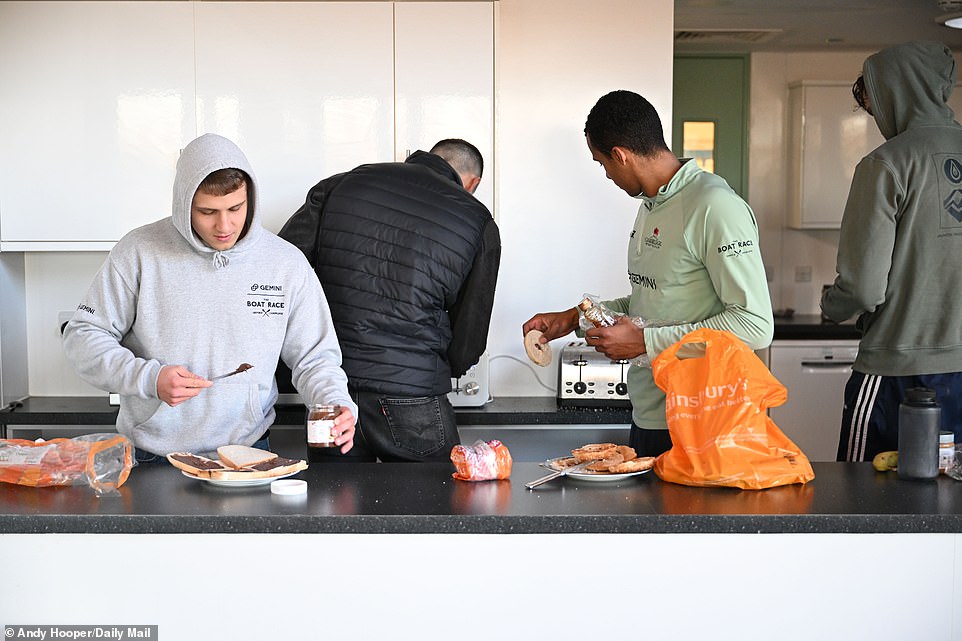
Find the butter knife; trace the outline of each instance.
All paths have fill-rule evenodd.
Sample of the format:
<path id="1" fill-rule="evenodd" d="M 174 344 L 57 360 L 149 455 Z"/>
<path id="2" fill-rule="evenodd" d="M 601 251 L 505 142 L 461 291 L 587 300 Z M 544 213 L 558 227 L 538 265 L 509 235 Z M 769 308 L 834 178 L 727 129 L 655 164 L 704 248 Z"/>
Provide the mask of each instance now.
<path id="1" fill-rule="evenodd" d="M 208 380 L 214 381 L 223 379 L 246 371 L 253 368 L 253 366 L 247 363 L 243 363 L 234 370 L 230 372 L 213 377 Z"/>
<path id="2" fill-rule="evenodd" d="M 598 461 L 600 459 L 594 459 L 560 470 L 554 471 L 547 475 L 525 484 L 525 487 L 530 490 L 535 488 L 549 481 L 559 477 L 564 476 L 572 472 L 578 472 L 584 470 L 588 466 Z"/>

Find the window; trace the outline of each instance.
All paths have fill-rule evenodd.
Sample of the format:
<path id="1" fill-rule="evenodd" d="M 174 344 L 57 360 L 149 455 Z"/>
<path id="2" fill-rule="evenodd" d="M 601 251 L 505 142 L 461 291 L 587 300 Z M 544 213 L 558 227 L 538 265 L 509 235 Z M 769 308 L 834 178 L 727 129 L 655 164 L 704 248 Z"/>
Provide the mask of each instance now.
<path id="1" fill-rule="evenodd" d="M 714 173 L 715 141 L 715 122 L 709 121 L 683 121 L 683 157 L 693 159 L 702 169 Z"/>

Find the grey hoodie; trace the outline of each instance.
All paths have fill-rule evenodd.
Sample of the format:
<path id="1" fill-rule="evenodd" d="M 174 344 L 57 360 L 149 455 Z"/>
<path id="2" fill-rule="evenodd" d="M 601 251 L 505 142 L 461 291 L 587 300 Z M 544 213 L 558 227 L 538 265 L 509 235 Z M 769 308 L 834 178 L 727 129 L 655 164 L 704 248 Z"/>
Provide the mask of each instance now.
<path id="1" fill-rule="evenodd" d="M 962 130 L 946 102 L 956 83 L 956 64 L 949 48 L 936 42 L 913 42 L 885 49 L 865 60 L 862 76 L 875 121 L 886 142 L 862 159 L 856 168 L 841 225 L 835 284 L 822 297 L 822 311 L 827 317 L 840 322 L 857 315 L 862 337 L 854 370 L 867 374 L 901 376 L 962 371 L 962 155 Z"/>
<path id="2" fill-rule="evenodd" d="M 220 252 L 209 247 L 191 230 L 190 207 L 196 188 L 207 175 L 224 167 L 245 170 L 254 184 L 250 194 L 257 195 L 255 175 L 242 151 L 228 139 L 208 133 L 191 142 L 180 154 L 173 189 L 172 216 L 133 230 L 120 240 L 110 253 L 66 329 L 63 340 L 66 356 L 85 382 L 122 395 L 116 428 L 140 448 L 160 455 L 176 451 L 209 452 L 224 444 L 253 444 L 272 424 L 277 390 L 273 375 L 279 358 L 292 368 L 294 384 L 306 402 L 338 403 L 357 411 L 349 396 L 326 297 L 301 251 L 263 228 L 252 197 L 248 211 L 250 229 L 231 249 Z M 254 368 L 216 383 L 191 399 L 171 408 L 157 397 L 157 380 L 163 365 L 182 365 L 200 376 L 211 377 L 232 371 L 244 361 Z"/>

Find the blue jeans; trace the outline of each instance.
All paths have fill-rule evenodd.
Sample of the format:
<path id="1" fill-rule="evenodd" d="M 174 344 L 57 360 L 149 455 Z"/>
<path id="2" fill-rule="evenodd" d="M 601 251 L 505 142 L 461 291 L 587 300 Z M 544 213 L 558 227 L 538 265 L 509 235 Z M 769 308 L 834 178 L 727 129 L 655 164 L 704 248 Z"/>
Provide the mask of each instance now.
<path id="1" fill-rule="evenodd" d="M 163 463 L 170 464 L 166 456 L 152 453 L 143 449 L 135 448 L 134 455 L 137 464 L 152 464 Z M 269 429 L 263 437 L 253 444 L 252 447 L 269 451 Z"/>

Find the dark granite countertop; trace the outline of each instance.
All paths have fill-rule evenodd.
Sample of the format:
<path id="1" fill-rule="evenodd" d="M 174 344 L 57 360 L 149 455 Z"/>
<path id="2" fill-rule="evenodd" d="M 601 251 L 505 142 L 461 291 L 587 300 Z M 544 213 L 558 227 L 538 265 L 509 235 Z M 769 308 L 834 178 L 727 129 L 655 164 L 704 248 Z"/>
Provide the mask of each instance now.
<path id="1" fill-rule="evenodd" d="M 515 463 L 511 480 L 474 483 L 453 481 L 451 464 L 385 464 L 339 463 L 314 465 L 297 476 L 308 481 L 309 491 L 304 497 L 272 496 L 269 487 L 224 488 L 186 477 L 170 465 L 136 467 L 117 495 L 98 497 L 87 487 L 35 488 L 0 483 L 0 531 L 13 533 L 619 533 L 962 533 L 962 483 L 943 476 L 933 482 L 901 481 L 895 473 L 876 473 L 869 463 L 816 463 L 814 482 L 759 491 L 690 487 L 663 482 L 651 473 L 607 483 L 557 479 L 532 492 L 523 485 L 546 472 L 537 463 Z"/>
<path id="2" fill-rule="evenodd" d="M 774 322 L 774 340 L 856 340 L 860 339 L 860 332 L 855 328 L 854 320 L 839 324 L 829 321 L 823 321 L 820 314 L 796 314 L 791 317 L 775 317 Z"/>
<path id="3" fill-rule="evenodd" d="M 629 424 L 631 414 L 629 408 L 591 408 L 559 407 L 554 397 L 502 397 L 480 407 L 455 407 L 458 425 L 478 425 Z M 18 406 L 0 411 L 0 425 L 111 425 L 115 423 L 118 407 L 109 405 L 106 396 L 96 397 L 39 396 L 25 398 Z M 302 425 L 304 421 L 304 408 L 300 405 L 280 405 L 276 406 L 277 415 L 275 425 Z"/>

